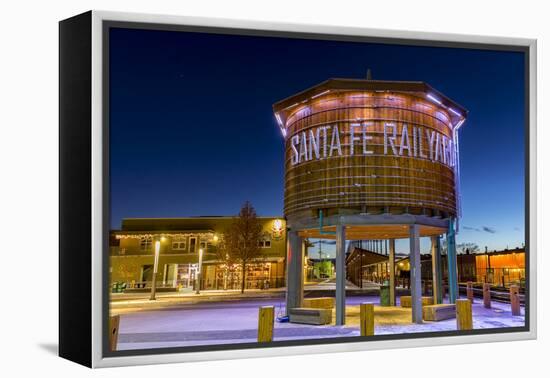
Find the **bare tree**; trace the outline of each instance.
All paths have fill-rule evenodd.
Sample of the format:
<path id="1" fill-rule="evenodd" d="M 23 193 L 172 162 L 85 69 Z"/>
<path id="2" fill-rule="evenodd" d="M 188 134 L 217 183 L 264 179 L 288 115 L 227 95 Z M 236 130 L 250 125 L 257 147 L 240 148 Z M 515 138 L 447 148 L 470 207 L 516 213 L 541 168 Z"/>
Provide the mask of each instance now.
<path id="1" fill-rule="evenodd" d="M 463 242 L 465 243 L 461 243 L 456 246 L 459 251 L 459 253 L 465 254 L 474 253 L 478 253 L 480 250 L 479 246 L 475 243 L 471 242 Z"/>
<path id="2" fill-rule="evenodd" d="M 311 242 L 307 237 L 304 241 L 305 249 L 306 247 L 306 252 L 311 248 L 315 247 L 315 243 Z"/>
<path id="3" fill-rule="evenodd" d="M 220 239 L 218 244 L 218 248 L 215 249 L 216 257 L 218 261 L 222 266 L 223 272 L 223 289 L 226 290 L 228 278 L 230 274 L 235 268 L 235 253 L 233 252 L 234 244 L 232 241 L 232 235 L 226 230 Z"/>
<path id="4" fill-rule="evenodd" d="M 224 238 L 225 248 L 229 258 L 239 263 L 242 269 L 241 293 L 244 293 L 246 281 L 246 270 L 247 266 L 253 260 L 261 256 L 261 251 L 259 243 L 262 238 L 262 226 L 258 218 L 254 208 L 247 200 L 242 207 L 237 217 L 235 217 L 229 227 L 224 234 Z"/>

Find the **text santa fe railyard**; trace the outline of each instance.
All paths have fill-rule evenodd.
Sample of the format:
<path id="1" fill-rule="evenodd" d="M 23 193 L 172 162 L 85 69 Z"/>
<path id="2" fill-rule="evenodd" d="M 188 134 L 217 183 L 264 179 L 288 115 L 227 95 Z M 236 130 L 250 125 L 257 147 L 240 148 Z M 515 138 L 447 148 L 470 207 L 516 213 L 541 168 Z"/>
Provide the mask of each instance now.
<path id="1" fill-rule="evenodd" d="M 340 156 L 344 156 L 343 146 L 350 145 L 345 151 L 349 156 L 360 155 L 375 155 L 372 149 L 374 133 L 370 130 L 375 126 L 372 122 L 364 122 L 335 125 L 324 125 L 294 134 L 290 139 L 291 153 L 291 164 L 296 165 L 304 162 Z M 383 155 L 390 155 L 426 159 L 452 167 L 456 165 L 456 145 L 455 140 L 430 128 L 417 126 L 412 126 L 405 123 L 399 124 L 386 122 L 383 126 Z M 347 144 L 343 144 L 341 139 L 344 134 L 349 135 Z"/>

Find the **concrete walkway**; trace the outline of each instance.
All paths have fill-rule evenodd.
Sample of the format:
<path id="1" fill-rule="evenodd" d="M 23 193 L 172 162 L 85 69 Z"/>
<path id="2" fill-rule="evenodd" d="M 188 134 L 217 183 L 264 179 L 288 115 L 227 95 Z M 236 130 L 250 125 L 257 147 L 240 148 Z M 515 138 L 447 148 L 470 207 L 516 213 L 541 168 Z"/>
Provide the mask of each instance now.
<path id="1" fill-rule="evenodd" d="M 234 301 L 209 301 L 197 303 L 181 304 L 177 307 L 169 307 L 135 312 L 122 310 L 118 344 L 118 350 L 157 348 L 181 346 L 245 343 L 256 342 L 258 314 L 258 307 L 268 305 L 274 305 L 276 316 L 284 314 L 284 300 L 265 298 Z M 346 326 L 315 326 L 275 322 L 274 340 L 291 340 L 329 338 L 359 335 L 359 304 L 365 302 L 378 303 L 378 297 L 351 297 L 346 300 L 347 307 Z M 375 306 L 375 334 L 402 334 L 418 332 L 449 331 L 456 330 L 456 319 L 438 322 L 426 322 L 418 324 L 411 324 L 411 310 L 399 307 L 385 307 Z M 484 309 L 479 301 L 473 304 L 474 329 L 491 328 L 524 326 L 524 316 L 511 316 L 510 305 L 495 302 L 493 309 Z"/>
<path id="2" fill-rule="evenodd" d="M 156 296 L 156 300 L 150 301 L 150 292 L 130 293 L 111 293 L 110 298 L 111 314 L 117 314 L 123 312 L 145 310 L 161 309 L 170 306 L 177 306 L 189 304 L 196 304 L 205 302 L 249 300 L 258 299 L 285 299 L 285 287 L 265 290 L 255 289 L 248 289 L 243 293 L 239 290 L 204 290 L 197 294 L 188 288 L 178 292 L 157 292 Z M 334 296 L 335 287 L 335 283 L 334 279 L 329 279 L 317 282 L 305 282 L 304 293 L 306 297 L 311 296 L 315 297 L 322 296 Z M 363 288 L 359 288 L 350 282 L 346 282 L 346 293 L 350 296 L 365 296 L 378 294 L 380 285 L 375 283 L 365 281 Z"/>

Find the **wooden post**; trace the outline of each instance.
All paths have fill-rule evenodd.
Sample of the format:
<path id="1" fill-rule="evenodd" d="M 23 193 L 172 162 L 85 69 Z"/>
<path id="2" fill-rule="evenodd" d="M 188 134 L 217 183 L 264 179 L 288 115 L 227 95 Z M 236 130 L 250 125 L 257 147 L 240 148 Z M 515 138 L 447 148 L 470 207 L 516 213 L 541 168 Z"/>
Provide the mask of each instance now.
<path id="1" fill-rule="evenodd" d="M 472 303 L 474 302 L 473 291 L 473 282 L 469 281 L 467 283 L 467 297 L 471 302 Z"/>
<path id="2" fill-rule="evenodd" d="M 274 315 L 274 306 L 263 306 L 259 308 L 258 329 L 258 342 L 271 342 L 273 339 Z"/>
<path id="3" fill-rule="evenodd" d="M 456 305 L 457 330 L 469 330 L 473 329 L 472 308 L 472 304 L 469 299 L 457 299 L 455 303 Z"/>
<path id="4" fill-rule="evenodd" d="M 109 335 L 109 340 L 110 350 L 115 352 L 117 348 L 118 338 L 120 319 L 120 315 L 116 315 L 114 316 L 110 316 L 109 321 L 110 332 Z"/>
<path id="5" fill-rule="evenodd" d="M 484 307 L 487 308 L 491 308 L 491 301 L 490 284 L 488 283 L 484 283 L 483 286 L 483 299 Z"/>
<path id="6" fill-rule="evenodd" d="M 516 285 L 511 285 L 510 288 L 510 299 L 511 305 L 512 315 L 516 316 L 520 316 L 521 314 L 520 308 L 519 287 Z"/>
<path id="7" fill-rule="evenodd" d="M 361 336 L 370 336 L 374 335 L 374 305 L 371 303 L 361 303 L 360 306 L 360 332 Z"/>

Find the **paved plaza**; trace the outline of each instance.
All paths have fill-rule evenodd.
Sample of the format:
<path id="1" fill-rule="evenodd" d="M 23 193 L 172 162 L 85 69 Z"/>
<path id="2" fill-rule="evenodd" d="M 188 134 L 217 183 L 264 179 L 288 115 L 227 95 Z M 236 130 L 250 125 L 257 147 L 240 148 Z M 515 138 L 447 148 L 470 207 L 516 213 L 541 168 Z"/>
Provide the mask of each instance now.
<path id="1" fill-rule="evenodd" d="M 113 306 L 112 313 L 121 315 L 117 350 L 157 348 L 256 342 L 258 321 L 258 307 L 271 305 L 275 306 L 275 316 L 283 315 L 285 311 L 283 298 L 244 298 L 238 299 L 213 297 L 206 297 L 201 300 L 196 299 L 163 305 L 158 302 L 155 307 L 123 306 Z M 366 302 L 378 304 L 380 299 L 376 296 L 353 296 L 346 299 L 346 326 L 327 325 L 319 326 L 275 322 L 274 341 L 359 336 L 359 304 Z M 408 333 L 456 330 L 456 319 L 451 319 L 437 322 L 411 323 L 411 308 L 383 307 L 376 305 L 375 310 L 375 334 L 401 334 Z M 524 325 L 523 307 L 521 316 L 512 316 L 509 304 L 494 302 L 492 309 L 485 309 L 478 298 L 473 305 L 474 329 L 519 327 Z"/>

